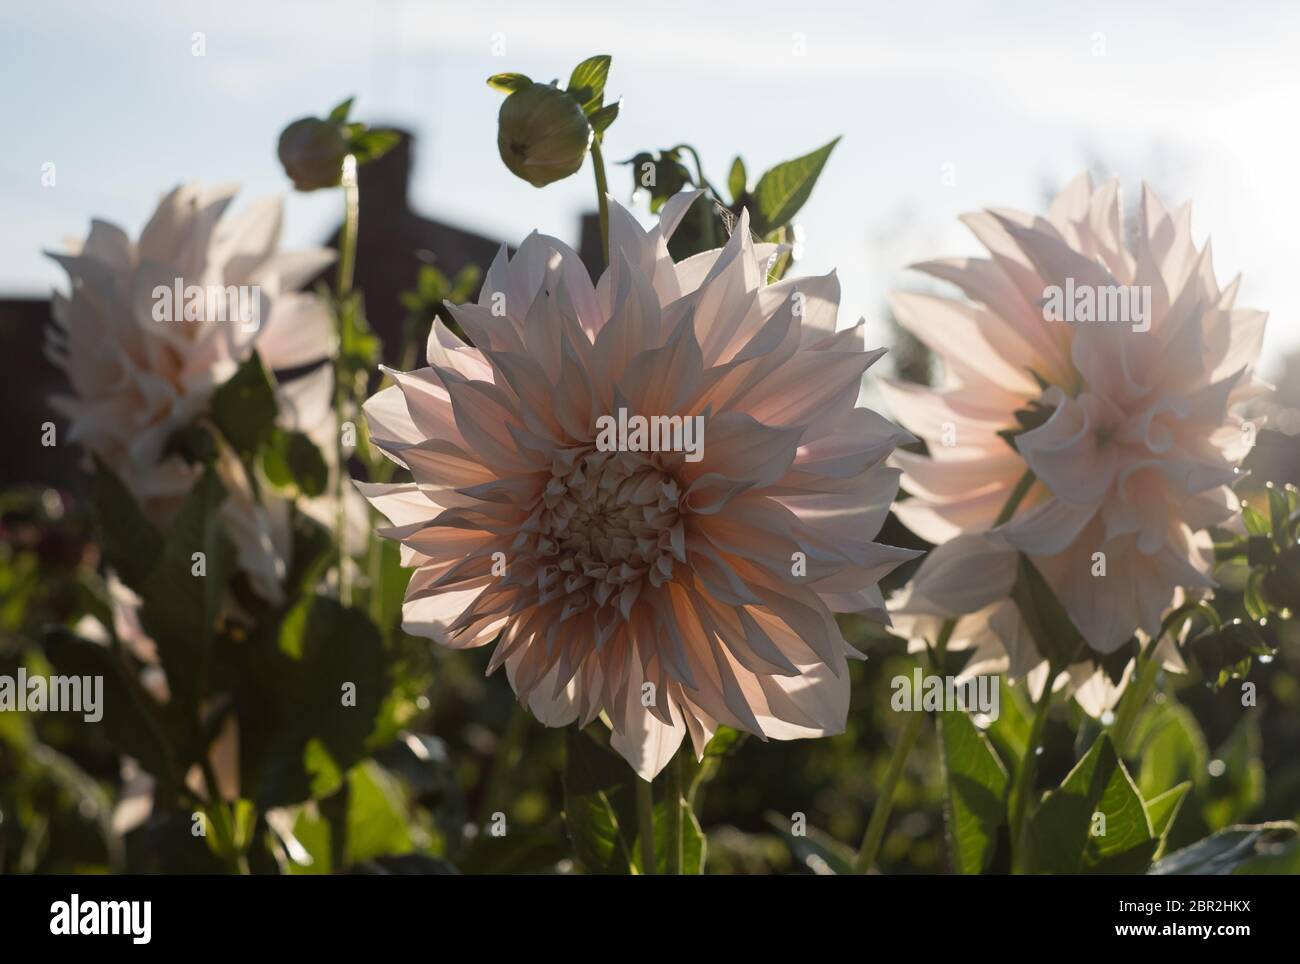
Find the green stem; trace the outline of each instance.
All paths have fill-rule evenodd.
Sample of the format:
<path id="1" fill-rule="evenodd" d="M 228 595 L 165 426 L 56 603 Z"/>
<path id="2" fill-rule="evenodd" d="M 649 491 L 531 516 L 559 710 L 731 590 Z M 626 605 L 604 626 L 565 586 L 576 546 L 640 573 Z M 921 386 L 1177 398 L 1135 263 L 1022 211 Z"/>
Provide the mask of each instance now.
<path id="1" fill-rule="evenodd" d="M 914 712 L 910 716 L 890 761 L 879 799 L 872 813 L 854 864 L 854 873 L 866 874 L 874 864 L 884 837 L 884 832 L 892 809 L 893 797 L 908 757 L 919 735 L 924 716 L 922 712 Z M 947 644 L 956 626 L 957 618 L 948 618 L 941 626 L 931 657 L 932 667 L 939 671 L 943 665 Z"/>
<path id="2" fill-rule="evenodd" d="M 348 296 L 353 289 L 356 254 L 356 244 L 359 215 L 359 194 L 355 156 L 349 154 L 344 160 L 340 184 L 344 193 L 344 219 L 340 233 L 339 259 L 336 274 L 336 295 L 341 298 Z"/>
<path id="3" fill-rule="evenodd" d="M 343 496 L 347 457 L 343 440 L 342 428 L 349 386 L 345 384 L 345 368 L 342 350 L 344 312 L 354 310 L 350 303 L 354 280 L 359 212 L 359 196 L 355 157 L 349 154 L 344 160 L 341 181 L 344 203 L 344 217 L 339 236 L 339 255 L 335 288 L 336 350 L 334 362 L 334 404 L 336 416 L 336 471 L 334 489 L 336 512 L 337 572 L 339 599 L 345 606 L 351 603 L 350 577 L 347 572 L 346 509 Z"/>
<path id="4" fill-rule="evenodd" d="M 498 743 L 483 796 L 480 813 L 480 824 L 486 823 L 495 812 L 503 811 L 510 780 L 521 756 L 523 744 L 528 730 L 530 717 L 521 704 L 514 701 L 504 734 Z"/>
<path id="5" fill-rule="evenodd" d="M 383 613 L 382 582 L 382 545 L 378 539 L 372 535 L 368 538 L 367 555 L 368 608 L 371 620 L 386 633 L 388 627 L 381 625 Z"/>
<path id="6" fill-rule="evenodd" d="M 351 800 L 351 786 L 346 777 L 337 790 L 319 801 L 318 805 L 320 813 L 328 825 L 330 872 L 337 873 L 349 864 L 349 831 L 347 818 Z"/>
<path id="7" fill-rule="evenodd" d="M 642 871 L 644 875 L 652 875 L 656 873 L 655 837 L 652 788 L 651 783 L 635 777 L 639 832 L 641 848 Z"/>
<path id="8" fill-rule="evenodd" d="M 666 870 L 668 875 L 681 875 L 683 863 L 682 778 L 680 752 L 670 760 L 666 769 L 665 803 L 667 822 L 667 857 Z"/>
<path id="9" fill-rule="evenodd" d="M 609 225 L 608 186 L 605 166 L 601 149 L 601 140 L 599 135 L 592 139 L 591 154 L 596 184 L 602 249 L 602 263 L 607 267 L 610 259 L 609 242 Z"/>
<path id="10" fill-rule="evenodd" d="M 1043 691 L 1036 704 L 1030 732 L 1024 753 L 1017 771 L 1009 802 L 1009 815 L 1011 838 L 1014 843 L 1013 864 L 1022 871 L 1020 864 L 1026 851 L 1024 846 L 1030 799 L 1037 770 L 1037 758 L 1052 697 L 1053 684 L 1059 671 L 1055 666 L 1049 666 Z"/>
<path id="11" fill-rule="evenodd" d="M 873 810 L 866 829 L 862 843 L 854 862 L 853 869 L 855 874 L 866 874 L 873 865 L 883 840 L 888 818 L 892 810 L 893 798 L 908 757 L 918 737 L 925 717 L 922 712 L 917 711 L 909 714 L 908 718 L 890 761 L 877 803 Z"/>
<path id="12" fill-rule="evenodd" d="M 1035 481 L 1034 473 L 1027 468 L 1017 482 L 994 522 L 993 528 L 997 528 L 1009 521 Z"/>
<path id="13" fill-rule="evenodd" d="M 700 188 L 704 188 L 711 194 L 713 198 L 721 201 L 721 197 L 704 175 L 701 160 L 697 152 L 693 146 L 684 143 L 676 146 L 673 151 L 687 151 L 692 157 L 696 168 L 697 180 L 697 184 Z"/>
<path id="14" fill-rule="evenodd" d="M 910 717 L 898 742 L 895 746 L 877 802 L 871 816 L 854 864 L 855 873 L 864 874 L 873 866 L 883 840 L 885 828 L 892 809 L 894 794 L 908 757 L 918 737 L 924 715 L 918 711 Z M 1026 469 L 1013 488 L 994 522 L 994 528 L 1007 522 L 1014 514 L 1033 484 L 1035 478 L 1031 470 Z M 937 673 L 942 671 L 947 644 L 956 626 L 957 617 L 945 619 L 940 628 L 930 662 Z"/>

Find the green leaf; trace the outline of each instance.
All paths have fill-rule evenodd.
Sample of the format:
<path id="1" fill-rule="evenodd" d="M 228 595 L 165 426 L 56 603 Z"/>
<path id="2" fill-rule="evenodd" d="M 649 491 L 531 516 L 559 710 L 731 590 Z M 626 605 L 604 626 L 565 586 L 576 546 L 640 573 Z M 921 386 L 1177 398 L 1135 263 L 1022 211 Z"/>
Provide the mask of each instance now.
<path id="1" fill-rule="evenodd" d="M 356 164 L 360 166 L 376 160 L 386 154 L 401 142 L 401 136 L 397 131 L 387 130 L 365 129 L 352 135 L 348 142 L 348 151 L 354 155 Z"/>
<path id="2" fill-rule="evenodd" d="M 631 167 L 633 190 L 645 190 L 651 195 L 651 212 L 658 212 L 668 198 L 693 183 L 691 174 L 680 159 L 680 152 L 674 149 L 655 154 L 645 150 L 620 163 Z M 703 205 L 692 205 L 690 216 L 700 217 L 697 210 Z"/>
<path id="3" fill-rule="evenodd" d="M 213 469 L 207 469 L 192 489 L 168 533 L 161 553 L 142 587 L 141 620 L 145 630 L 155 640 L 173 701 L 187 718 L 192 717 L 206 691 L 208 670 L 218 613 L 235 560 L 235 551 L 225 534 L 218 512 L 226 495 Z"/>
<path id="4" fill-rule="evenodd" d="M 960 874 L 980 874 L 989 867 L 996 851 L 999 833 L 1007 823 L 1006 802 L 1009 774 L 987 739 L 965 712 L 945 711 L 939 716 L 946 783 L 945 812 L 954 868 Z"/>
<path id="5" fill-rule="evenodd" d="M 507 95 L 517 90 L 530 86 L 533 81 L 522 73 L 506 72 L 490 76 L 487 80 L 487 84 L 494 89 Z"/>
<path id="6" fill-rule="evenodd" d="M 1023 553 L 1018 553 L 1017 572 L 1011 595 L 1039 652 L 1057 672 L 1072 664 L 1086 651 L 1086 643 L 1052 589 L 1029 558 Z"/>
<path id="7" fill-rule="evenodd" d="M 567 91 L 583 108 L 584 112 L 590 115 L 601 106 L 611 61 L 610 55 L 597 55 L 583 61 L 574 69 L 569 80 Z"/>
<path id="8" fill-rule="evenodd" d="M 826 162 L 840 138 L 837 137 L 828 144 L 809 154 L 773 167 L 761 176 L 753 192 L 755 207 L 751 212 L 752 226 L 755 233 L 762 235 L 788 224 L 807 201 Z"/>
<path id="9" fill-rule="evenodd" d="M 1009 771 L 1019 766 L 1027 748 L 1032 728 L 1031 715 L 1026 706 L 1023 694 L 1024 687 L 1012 687 L 1002 674 L 997 679 L 999 690 L 999 713 L 997 719 L 992 721 L 984 733 Z"/>
<path id="10" fill-rule="evenodd" d="M 341 125 L 346 123 L 355 99 L 354 97 L 349 97 L 334 107 L 328 115 L 327 120 L 332 123 Z"/>
<path id="11" fill-rule="evenodd" d="M 262 468 L 269 481 L 278 488 L 294 490 L 309 498 L 316 497 L 324 493 L 328 484 L 329 474 L 328 466 L 316 445 L 305 433 L 275 428 L 272 432 L 262 453 Z"/>
<path id="12" fill-rule="evenodd" d="M 1204 738 L 1195 719 L 1187 709 L 1179 704 L 1166 702 L 1153 705 L 1139 721 L 1134 745 L 1138 748 L 1134 758 L 1141 760 L 1138 771 L 1138 786 L 1144 798 L 1150 800 L 1185 782 L 1203 779 L 1208 758 Z"/>
<path id="13" fill-rule="evenodd" d="M 348 775 L 347 817 L 347 853 L 344 864 L 348 866 L 382 856 L 408 853 L 414 849 L 407 818 L 407 804 L 400 785 L 394 777 L 373 761 L 367 760 L 352 769 Z"/>
<path id="14" fill-rule="evenodd" d="M 103 683 L 98 710 L 102 715 L 99 721 L 86 721 L 83 713 L 76 716 L 78 723 L 85 726 L 102 726 L 105 736 L 117 750 L 136 759 L 144 769 L 156 776 L 163 783 L 163 792 L 168 795 L 176 788 L 176 764 L 159 725 L 159 706 L 128 672 L 109 647 L 83 639 L 60 627 L 46 630 L 43 642 L 44 652 L 60 674 L 81 677 L 102 677 Z"/>
<path id="15" fill-rule="evenodd" d="M 1269 519 L 1271 532 L 1276 545 L 1280 549 L 1286 548 L 1291 541 L 1288 536 L 1290 509 L 1288 503 L 1288 496 L 1283 488 L 1270 481 L 1265 484 L 1269 510 Z"/>
<path id="16" fill-rule="evenodd" d="M 1255 825 L 1244 825 L 1225 828 L 1198 842 L 1175 852 L 1156 862 L 1147 873 L 1154 875 L 1222 875 L 1242 871 L 1258 858 L 1274 854 L 1279 846 L 1293 842 L 1300 828 L 1289 820 Z"/>
<path id="17" fill-rule="evenodd" d="M 618 818 L 608 796 L 604 791 L 583 795 L 570 795 L 566 790 L 563 803 L 565 824 L 577 859 L 590 874 L 626 874 L 631 864 L 629 855 L 620 831 Z"/>
<path id="18" fill-rule="evenodd" d="M 728 188 L 732 198 L 733 205 L 738 205 L 746 193 L 747 185 L 747 173 L 743 159 L 738 155 L 734 160 L 728 176 Z"/>
<path id="19" fill-rule="evenodd" d="M 745 741 L 747 734 L 727 726 L 720 725 L 706 746 L 704 752 L 705 758 L 724 757 L 730 755 Z"/>
<path id="20" fill-rule="evenodd" d="M 1186 781 L 1145 802 L 1148 819 L 1151 825 L 1153 835 L 1159 839 L 1160 846 L 1157 850 L 1157 856 L 1162 848 L 1186 796 L 1192 785 L 1190 781 Z"/>
<path id="21" fill-rule="evenodd" d="M 250 641 L 244 687 L 245 711 L 241 717 L 241 765 L 249 786 L 258 786 L 257 798 L 264 807 L 293 803 L 332 792 L 342 775 L 363 758 L 389 687 L 381 634 L 361 609 L 345 607 L 331 597 L 313 596 L 296 603 L 276 629 L 274 641 L 263 637 Z"/>
<path id="22" fill-rule="evenodd" d="M 624 760 L 600 745 L 588 734 L 571 727 L 566 730 L 566 749 L 563 785 L 563 801 L 565 825 L 576 856 L 588 872 L 599 874 L 626 874 L 633 865 L 628 839 L 622 831 L 619 816 L 610 795 L 627 785 L 635 776 Z"/>
<path id="23" fill-rule="evenodd" d="M 1029 820 L 1030 870 L 1039 873 L 1077 873 L 1085 871 L 1131 872 L 1144 870 L 1157 846 L 1140 795 L 1116 753 L 1108 735 L 1103 732 L 1055 791 L 1049 794 Z M 1104 816 L 1104 823 L 1095 819 L 1095 815 Z"/>
<path id="24" fill-rule="evenodd" d="M 1095 873 L 1144 873 L 1154 858 L 1161 840 L 1153 831 L 1145 805 L 1122 761 L 1117 760 L 1115 772 L 1108 781 L 1096 812 L 1104 817 L 1104 833 L 1090 836 L 1089 847 L 1084 860 L 1085 870 Z"/>
<path id="25" fill-rule="evenodd" d="M 681 800 L 683 836 L 681 874 L 690 876 L 703 874 L 706 857 L 707 844 L 698 820 L 686 800 Z M 656 874 L 663 875 L 668 872 L 668 834 L 667 799 L 657 801 L 654 807 L 654 827 L 656 863 Z M 632 865 L 640 872 L 644 872 L 642 866 L 640 836 L 639 832 L 635 838 L 633 846 L 629 847 Z"/>
<path id="26" fill-rule="evenodd" d="M 162 551 L 163 537 L 143 513 L 135 500 L 117 475 L 96 457 L 95 462 L 96 471 L 91 485 L 92 497 L 101 534 L 101 547 L 110 566 L 128 587 L 140 592 L 149 573 L 153 570 Z"/>
<path id="27" fill-rule="evenodd" d="M 1241 508 L 1243 520 L 1249 536 L 1270 536 L 1270 528 L 1268 520 L 1260 512 L 1249 505 L 1242 503 Z"/>
<path id="28" fill-rule="evenodd" d="M 215 391 L 211 404 L 212 417 L 225 439 L 242 459 L 249 460 L 271 433 L 277 412 L 275 392 L 272 382 L 258 355 L 255 351 L 240 367 L 235 374 Z"/>
<path id="29" fill-rule="evenodd" d="M 615 120 L 620 112 L 621 100 L 604 106 L 593 112 L 589 117 L 589 122 L 597 137 L 601 136 Z"/>

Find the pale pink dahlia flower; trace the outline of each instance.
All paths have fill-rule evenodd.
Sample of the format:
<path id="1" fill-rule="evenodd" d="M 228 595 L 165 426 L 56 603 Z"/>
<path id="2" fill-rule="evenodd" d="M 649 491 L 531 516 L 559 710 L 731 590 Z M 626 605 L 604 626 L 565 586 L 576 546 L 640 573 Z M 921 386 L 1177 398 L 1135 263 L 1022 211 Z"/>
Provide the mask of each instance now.
<path id="1" fill-rule="evenodd" d="M 658 226 L 645 232 L 625 209 L 610 201 L 611 265 L 595 287 L 574 252 L 557 240 L 533 233 L 511 259 L 502 251 L 488 273 L 478 305 L 449 306 L 475 348 L 435 320 L 425 369 L 390 373 L 395 383 L 365 404 L 372 441 L 414 476 L 408 483 L 360 487 L 392 524 L 380 534 L 401 541 L 403 564 L 414 567 L 404 606 L 404 629 L 459 649 L 498 642 L 488 671 L 504 665 L 513 688 L 545 725 L 588 724 L 603 713 L 615 746 L 647 780 L 665 765 L 689 731 L 697 755 L 721 723 L 767 738 L 790 739 L 842 732 L 849 702 L 847 659 L 857 654 L 840 635 L 834 612 L 865 612 L 885 618 L 876 580 L 915 553 L 873 543 L 895 494 L 898 474 L 884 459 L 908 435 L 856 402 L 862 373 L 883 353 L 863 351 L 863 327 L 835 332 L 839 285 L 834 275 L 765 284 L 770 249 L 752 244 L 745 214 L 725 247 L 673 263 L 666 240 L 697 195 L 683 194 L 666 203 Z M 598 418 L 621 410 L 629 416 L 704 416 L 703 455 L 598 449 Z"/>
<path id="2" fill-rule="evenodd" d="M 71 392 L 51 401 L 71 421 L 66 441 L 77 442 L 116 472 L 151 517 L 162 524 L 179 508 L 199 471 L 165 449 L 168 439 L 203 413 L 214 392 L 256 349 L 268 369 L 294 369 L 325 359 L 333 342 L 329 309 L 314 295 L 297 291 L 334 259 L 327 249 L 279 252 L 281 205 L 278 199 L 262 200 L 237 217 L 223 217 L 236 189 L 185 185 L 166 195 L 134 244 L 119 227 L 95 220 L 86 241 L 67 254 L 52 255 L 69 272 L 70 292 L 53 296 L 54 323 L 47 338 L 47 356 L 68 374 Z M 274 495 L 259 505 L 235 454 L 223 449 L 217 465 L 228 495 L 221 512 L 242 566 L 261 595 L 278 601 L 290 542 L 287 525 L 276 525 Z M 333 439 L 329 393 L 318 391 L 322 374 L 317 372 L 282 387 L 283 423 Z M 159 291 L 186 293 L 191 288 L 203 297 L 163 300 Z"/>
<path id="3" fill-rule="evenodd" d="M 914 532 L 939 545 L 891 607 L 914 635 L 933 634 L 943 616 L 964 614 L 953 643 L 979 649 L 978 663 L 1018 675 L 1045 668 L 1007 595 L 1018 549 L 1026 554 L 1051 586 L 1094 653 L 1113 654 L 1132 638 L 1147 642 L 1184 591 L 1210 588 L 1212 555 L 1207 527 L 1227 521 L 1239 508 L 1231 486 L 1254 433 L 1232 411 L 1245 396 L 1261 389 L 1254 372 L 1267 315 L 1234 306 L 1238 282 L 1219 288 L 1207 244 L 1198 250 L 1191 237 L 1189 207 L 1171 213 L 1145 188 L 1130 243 L 1126 244 L 1116 181 L 1095 190 L 1086 174 L 1068 185 L 1044 218 L 996 210 L 964 217 L 991 257 L 932 261 L 916 267 L 961 289 L 967 300 L 899 293 L 893 302 L 898 320 L 941 358 L 947 378 L 939 390 L 893 382 L 885 390 L 898 420 L 927 441 L 929 456 L 897 452 L 903 488 L 914 497 L 897 505 L 897 514 Z M 1026 468 L 1037 480 L 1010 522 L 988 532 Z M 1046 320 L 1054 297 L 1074 295 L 1074 318 L 1088 317 L 1083 300 L 1094 294 L 1093 319 L 1108 309 L 1110 320 Z M 1073 669 L 1074 685 L 1096 684 L 1100 706 L 1114 697 L 1090 664 Z M 1123 305 L 1134 306 L 1132 317 L 1118 321 Z M 998 433 L 1026 428 L 1010 442 Z"/>

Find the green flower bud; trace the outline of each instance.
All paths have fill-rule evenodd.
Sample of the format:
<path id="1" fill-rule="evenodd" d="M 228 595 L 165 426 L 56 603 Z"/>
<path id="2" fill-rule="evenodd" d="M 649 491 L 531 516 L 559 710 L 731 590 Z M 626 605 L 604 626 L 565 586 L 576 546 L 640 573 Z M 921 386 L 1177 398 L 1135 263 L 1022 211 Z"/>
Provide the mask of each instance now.
<path id="1" fill-rule="evenodd" d="M 348 143 L 339 125 L 325 120 L 309 117 L 297 120 L 286 127 L 279 138 L 278 158 L 297 190 L 306 191 L 338 186 L 341 180 L 343 161 L 348 152 Z"/>
<path id="2" fill-rule="evenodd" d="M 582 109 L 571 96 L 553 86 L 533 83 L 510 94 L 502 104 L 499 115 L 498 145 L 501 159 L 513 173 L 536 187 L 541 187 L 575 173 L 581 166 L 591 143 L 593 131 Z"/>

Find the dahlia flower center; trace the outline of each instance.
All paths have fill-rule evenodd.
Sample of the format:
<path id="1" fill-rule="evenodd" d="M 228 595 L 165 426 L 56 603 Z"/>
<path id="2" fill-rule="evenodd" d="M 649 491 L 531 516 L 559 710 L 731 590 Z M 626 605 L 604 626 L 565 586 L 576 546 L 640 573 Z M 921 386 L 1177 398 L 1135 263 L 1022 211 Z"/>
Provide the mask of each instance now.
<path id="1" fill-rule="evenodd" d="M 532 530 L 524 548 L 536 558 L 540 601 L 564 598 L 564 618 L 592 607 L 630 618 L 631 607 L 647 582 L 656 589 L 672 579 L 675 559 L 684 561 L 684 534 L 680 508 L 681 488 L 668 472 L 654 460 L 638 453 L 604 452 L 584 447 L 555 453 L 552 472 L 526 530 Z"/>

